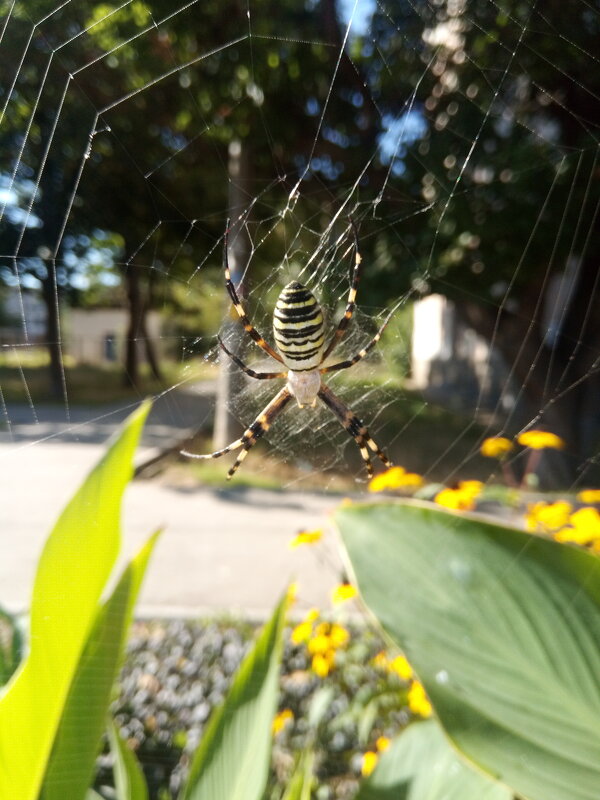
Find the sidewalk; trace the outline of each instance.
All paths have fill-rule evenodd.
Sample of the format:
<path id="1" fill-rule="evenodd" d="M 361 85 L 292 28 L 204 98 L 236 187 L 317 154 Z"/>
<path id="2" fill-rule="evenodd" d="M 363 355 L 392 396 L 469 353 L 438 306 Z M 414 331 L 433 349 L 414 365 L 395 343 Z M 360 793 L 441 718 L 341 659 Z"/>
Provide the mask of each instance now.
<path id="1" fill-rule="evenodd" d="M 289 550 L 289 541 L 298 530 L 327 525 L 327 513 L 339 503 L 340 498 L 325 495 L 240 488 L 222 489 L 173 486 L 159 480 L 135 480 L 127 490 L 124 511 L 123 556 L 131 556 L 156 528 L 165 529 L 153 556 L 137 611 L 144 616 L 198 616 L 204 613 L 229 612 L 262 617 L 269 613 L 285 586 L 293 579 L 299 582 L 299 608 L 328 605 L 329 590 L 340 578 L 341 564 L 332 532 L 328 532 L 323 545 Z M 37 558 L 60 510 L 104 450 L 104 443 L 131 409 L 71 409 L 71 423 L 64 421 L 64 409 L 37 406 L 38 422 L 32 421 L 30 408 L 12 416 L 10 437 L 5 431 L 0 440 L 0 466 L 3 488 L 0 509 L 0 606 L 12 611 L 22 611 L 28 606 Z M 147 425 L 140 459 L 150 455 L 154 447 L 165 445 L 183 436 L 208 413 L 208 398 L 169 397 L 169 405 L 158 403 Z"/>

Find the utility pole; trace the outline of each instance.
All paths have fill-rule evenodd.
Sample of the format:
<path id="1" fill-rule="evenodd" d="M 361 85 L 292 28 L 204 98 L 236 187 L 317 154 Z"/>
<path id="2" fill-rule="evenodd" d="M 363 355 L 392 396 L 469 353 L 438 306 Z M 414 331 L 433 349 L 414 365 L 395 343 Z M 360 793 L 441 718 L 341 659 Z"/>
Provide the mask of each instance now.
<path id="1" fill-rule="evenodd" d="M 248 261 L 249 253 L 249 241 L 240 218 L 247 203 L 247 195 L 245 189 L 247 182 L 247 159 L 243 143 L 238 139 L 234 139 L 229 144 L 228 155 L 229 190 L 228 195 L 228 215 L 231 221 L 228 233 L 228 259 L 231 277 L 240 298 L 245 297 L 242 282 L 244 269 Z M 213 436 L 213 445 L 215 449 L 222 449 L 238 437 L 240 432 L 240 423 L 231 411 L 231 399 L 240 391 L 243 384 L 243 373 L 233 363 L 225 353 L 221 352 L 217 390 Z M 237 354 L 244 335 L 244 331 L 227 295 L 227 307 L 226 321 L 222 330 L 222 337 L 232 351 Z"/>

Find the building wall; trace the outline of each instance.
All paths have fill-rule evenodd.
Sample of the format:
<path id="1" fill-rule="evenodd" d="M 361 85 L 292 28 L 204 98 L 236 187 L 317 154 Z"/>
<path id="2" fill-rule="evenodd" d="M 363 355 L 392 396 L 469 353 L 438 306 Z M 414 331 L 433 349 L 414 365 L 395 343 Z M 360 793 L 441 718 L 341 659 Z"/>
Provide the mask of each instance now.
<path id="1" fill-rule="evenodd" d="M 123 351 L 128 327 L 128 312 L 123 309 L 66 309 L 63 314 L 64 338 L 64 351 L 79 362 L 94 364 L 108 363 L 122 360 Z M 147 324 L 148 334 L 156 345 L 160 356 L 161 319 L 158 312 L 152 311 L 147 314 Z"/>
<path id="2" fill-rule="evenodd" d="M 488 342 L 472 329 L 465 326 L 458 317 L 454 304 L 444 296 L 434 294 L 417 301 L 414 305 L 411 362 L 412 385 L 432 400 L 446 406 L 463 410 L 474 408 L 493 408 L 499 403 L 501 409 L 509 409 L 514 401 L 514 392 L 508 384 L 508 372 L 499 353 L 489 346 Z"/>

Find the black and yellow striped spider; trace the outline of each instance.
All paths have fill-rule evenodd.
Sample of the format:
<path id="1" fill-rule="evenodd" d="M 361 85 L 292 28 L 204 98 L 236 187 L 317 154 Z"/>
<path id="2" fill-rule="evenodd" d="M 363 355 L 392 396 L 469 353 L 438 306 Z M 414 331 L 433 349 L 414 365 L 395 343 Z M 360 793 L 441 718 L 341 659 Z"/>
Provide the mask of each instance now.
<path id="1" fill-rule="evenodd" d="M 390 318 L 386 319 L 370 343 L 351 358 L 322 367 L 327 358 L 343 338 L 354 312 L 361 262 L 356 233 L 354 229 L 355 243 L 354 268 L 346 308 L 329 343 L 325 347 L 325 324 L 321 307 L 311 292 L 301 283 L 294 281 L 285 286 L 276 303 L 273 319 L 273 331 L 277 350 L 270 346 L 249 320 L 231 279 L 227 255 L 228 245 L 225 233 L 223 264 L 226 287 L 244 329 L 260 348 L 286 367 L 288 371 L 276 372 L 257 372 L 247 366 L 218 339 L 220 346 L 240 369 L 253 378 L 262 380 L 287 379 L 286 385 L 282 388 L 240 438 L 218 451 L 208 454 L 197 454 L 182 450 L 182 455 L 192 458 L 217 458 L 239 448 L 243 448 L 227 475 L 229 481 L 255 442 L 268 431 L 275 419 L 294 396 L 300 409 L 305 405 L 316 407 L 317 397 L 337 416 L 343 426 L 357 443 L 369 476 L 374 474 L 369 452 L 369 447 L 388 468 L 391 463 L 358 417 L 322 382 L 321 375 L 351 367 L 367 355 L 379 340 Z"/>

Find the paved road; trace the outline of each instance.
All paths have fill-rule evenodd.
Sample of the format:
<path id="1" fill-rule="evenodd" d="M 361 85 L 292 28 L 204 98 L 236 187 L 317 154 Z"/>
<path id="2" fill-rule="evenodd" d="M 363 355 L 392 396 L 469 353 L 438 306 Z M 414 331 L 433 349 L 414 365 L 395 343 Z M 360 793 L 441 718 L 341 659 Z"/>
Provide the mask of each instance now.
<path id="1" fill-rule="evenodd" d="M 315 494 L 235 488 L 225 490 L 170 485 L 162 480 L 136 480 L 127 491 L 124 512 L 124 555 L 131 555 L 157 526 L 165 529 L 153 557 L 138 609 L 144 615 L 197 615 L 209 611 L 229 611 L 264 617 L 290 579 L 299 580 L 299 607 L 326 606 L 330 587 L 338 580 L 342 568 L 331 530 L 323 546 L 289 550 L 288 541 L 298 530 L 327 524 L 327 512 L 338 504 L 339 498 Z M 72 409 L 70 423 L 64 420 L 64 410 L 36 405 L 37 419 L 32 419 L 31 408 L 11 409 L 10 427 L 0 435 L 0 463 L 2 494 L 0 509 L 0 605 L 17 612 L 28 606 L 36 560 L 53 522 L 78 483 L 103 452 L 103 443 L 128 413 L 124 408 Z M 171 396 L 155 408 L 146 429 L 141 458 L 151 455 L 152 449 L 183 437 L 198 421 L 202 398 Z"/>

